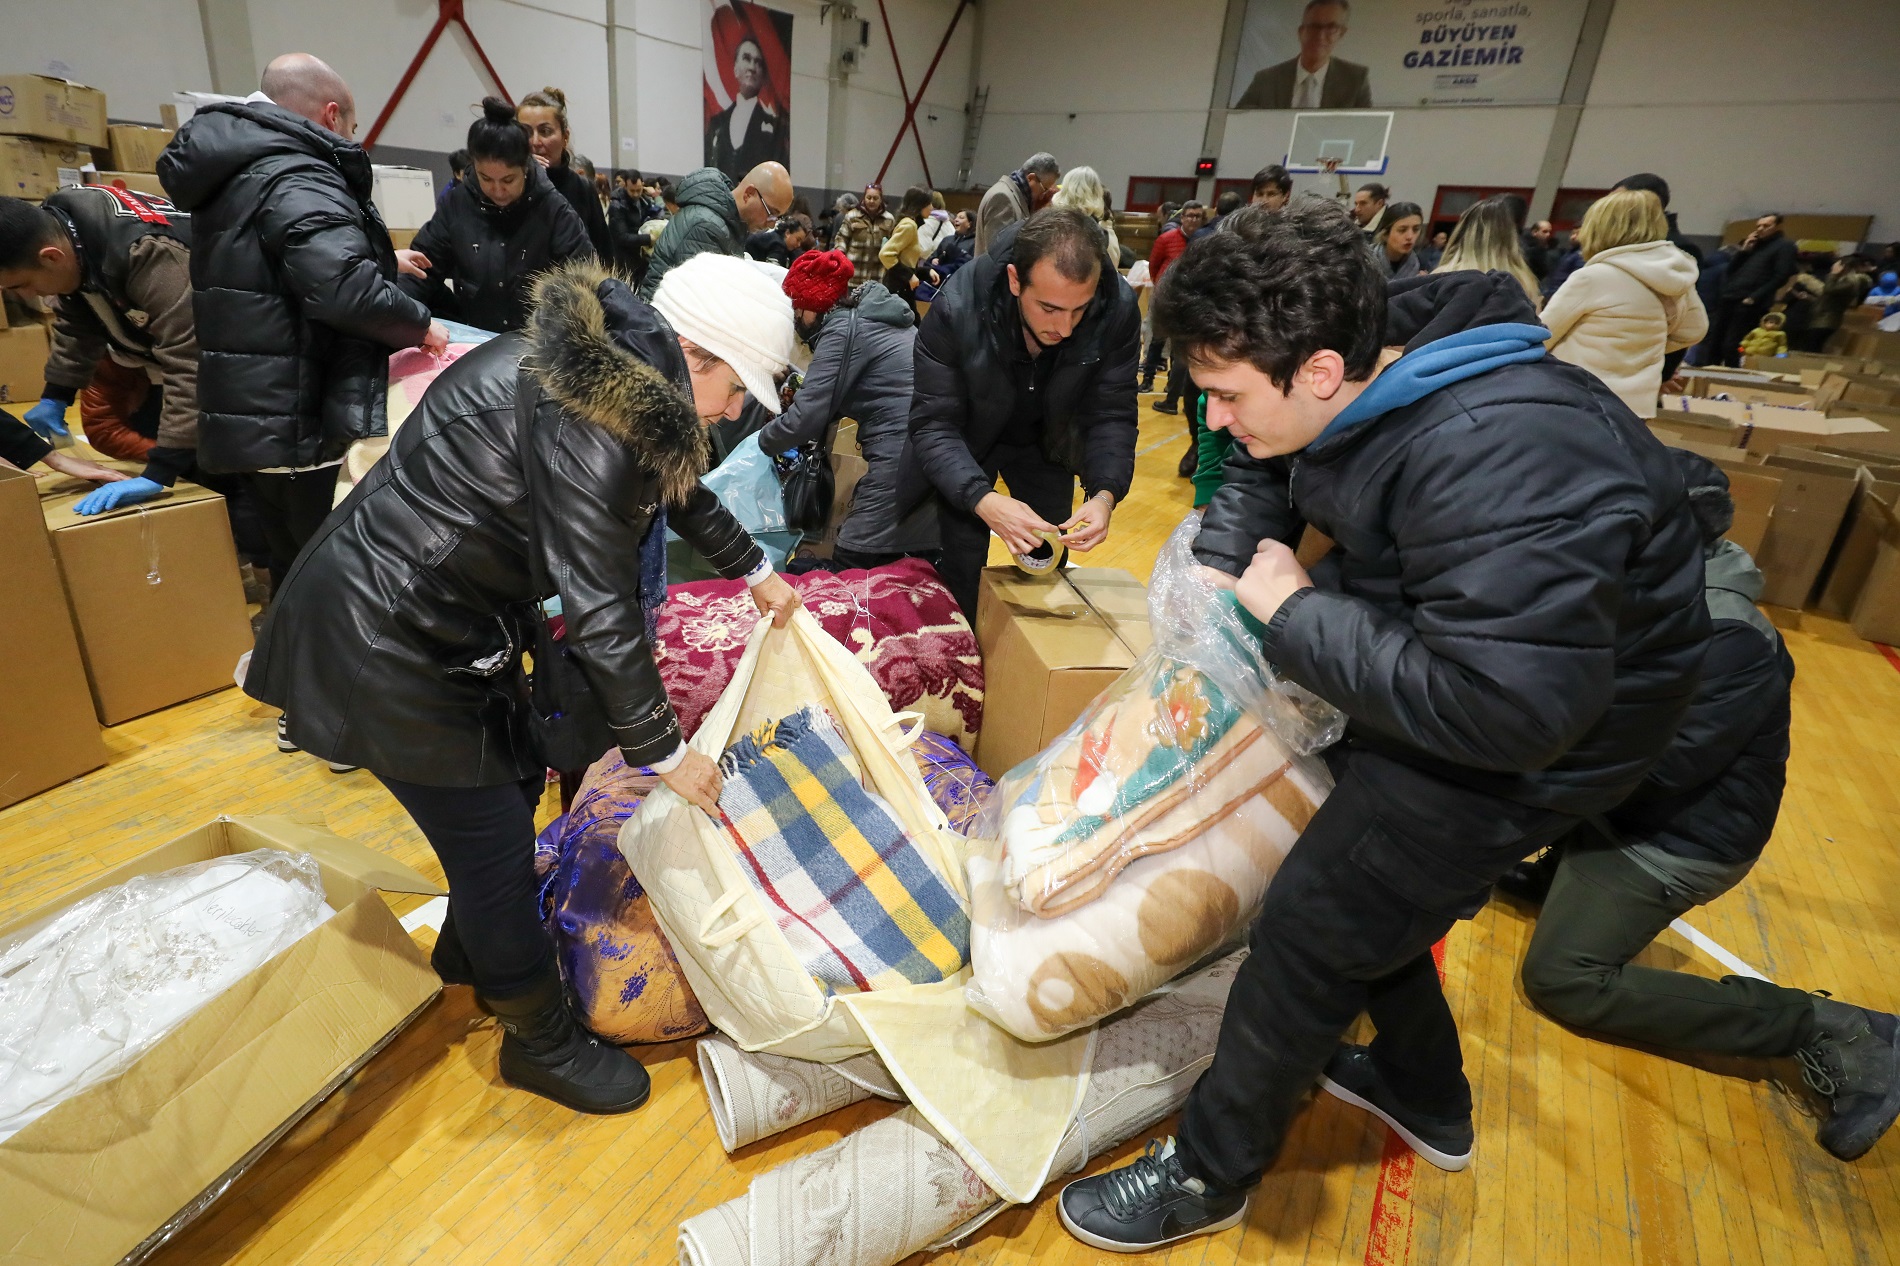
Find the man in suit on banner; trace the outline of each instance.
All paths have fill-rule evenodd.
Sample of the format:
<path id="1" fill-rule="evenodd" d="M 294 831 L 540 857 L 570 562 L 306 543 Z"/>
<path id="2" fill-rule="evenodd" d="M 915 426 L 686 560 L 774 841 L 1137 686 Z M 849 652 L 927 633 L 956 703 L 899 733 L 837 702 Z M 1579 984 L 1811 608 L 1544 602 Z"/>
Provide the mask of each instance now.
<path id="1" fill-rule="evenodd" d="M 760 95 L 766 83 L 766 62 L 759 42 L 749 35 L 742 38 L 735 49 L 733 75 L 739 89 L 731 105 L 714 116 L 708 124 L 705 139 L 705 162 L 735 181 L 760 163 L 775 161 L 789 166 L 789 124 L 786 110 L 767 103 Z"/>
<path id="2" fill-rule="evenodd" d="M 1308 0 L 1298 30 L 1300 55 L 1257 72 L 1235 109 L 1369 109 L 1372 104 L 1368 67 L 1333 57 L 1332 50 L 1347 32 L 1350 15 L 1350 0 Z"/>

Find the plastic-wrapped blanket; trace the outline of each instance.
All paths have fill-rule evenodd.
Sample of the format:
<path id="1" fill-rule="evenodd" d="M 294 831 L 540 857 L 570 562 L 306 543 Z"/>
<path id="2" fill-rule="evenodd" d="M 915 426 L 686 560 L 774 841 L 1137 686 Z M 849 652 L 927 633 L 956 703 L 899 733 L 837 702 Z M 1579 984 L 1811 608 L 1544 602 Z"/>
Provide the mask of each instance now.
<path id="1" fill-rule="evenodd" d="M 916 1110 L 909 1107 L 815 1153 L 795 1159 L 756 1178 L 747 1194 L 685 1221 L 680 1232 L 681 1266 L 889 1266 L 914 1253 L 967 1237 L 1005 1207 Z M 1191 975 L 1103 1026 L 1091 1062 L 1088 1089 L 1058 1151 L 1056 1174 L 1079 1171 L 1101 1152 L 1141 1133 L 1179 1109 L 1198 1076 L 1212 1059 L 1226 997 L 1241 955 L 1237 953 Z"/>
<path id="2" fill-rule="evenodd" d="M 0 1143 L 64 1100 L 121 1072 L 204 1005 L 330 917 L 317 864 L 309 855 L 264 848 L 137 878 L 82 899 L 0 949 Z"/>

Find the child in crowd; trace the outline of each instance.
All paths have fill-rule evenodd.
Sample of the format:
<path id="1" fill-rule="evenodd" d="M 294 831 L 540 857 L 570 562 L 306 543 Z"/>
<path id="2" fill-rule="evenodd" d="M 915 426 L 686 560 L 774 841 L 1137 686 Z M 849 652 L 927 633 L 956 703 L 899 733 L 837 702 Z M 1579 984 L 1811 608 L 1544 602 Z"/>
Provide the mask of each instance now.
<path id="1" fill-rule="evenodd" d="M 1785 318 L 1781 312 L 1768 312 L 1762 316 L 1760 324 L 1744 337 L 1740 345 L 1741 353 L 1746 356 L 1780 356 L 1786 353 L 1788 346 L 1787 337 L 1783 329 Z"/>

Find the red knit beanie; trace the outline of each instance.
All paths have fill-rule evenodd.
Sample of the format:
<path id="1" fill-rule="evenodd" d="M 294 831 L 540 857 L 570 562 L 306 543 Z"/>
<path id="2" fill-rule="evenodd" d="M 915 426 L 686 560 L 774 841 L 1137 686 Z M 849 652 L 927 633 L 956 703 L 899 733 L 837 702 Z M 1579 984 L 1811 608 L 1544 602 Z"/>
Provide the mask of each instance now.
<path id="1" fill-rule="evenodd" d="M 783 281 L 783 289 L 795 309 L 822 315 L 828 312 L 844 295 L 855 270 L 845 252 L 808 250 L 794 259 Z"/>

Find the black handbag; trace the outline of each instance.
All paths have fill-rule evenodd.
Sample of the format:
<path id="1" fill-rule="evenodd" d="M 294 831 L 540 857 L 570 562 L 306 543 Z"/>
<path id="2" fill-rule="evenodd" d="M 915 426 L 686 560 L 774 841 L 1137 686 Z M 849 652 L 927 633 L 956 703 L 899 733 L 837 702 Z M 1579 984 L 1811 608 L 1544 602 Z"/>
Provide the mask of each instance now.
<path id="1" fill-rule="evenodd" d="M 528 505 L 528 548 L 531 582 L 536 598 L 523 614 L 532 626 L 532 669 L 529 675 L 529 728 L 532 745 L 546 766 L 566 774 L 584 770 L 617 744 L 613 730 L 586 680 L 582 668 L 563 642 L 554 638 L 540 600 L 554 590 L 546 574 L 540 544 L 533 487 L 531 425 L 539 399 L 538 383 L 526 372 L 519 373 L 515 409 L 518 444 Z"/>
<path id="2" fill-rule="evenodd" d="M 836 493 L 835 472 L 829 459 L 851 355 L 854 349 L 859 319 L 856 311 L 850 311 L 844 351 L 828 411 L 829 422 L 820 437 L 795 446 L 782 457 L 778 466 L 787 527 L 811 535 L 823 535 L 829 528 Z"/>

